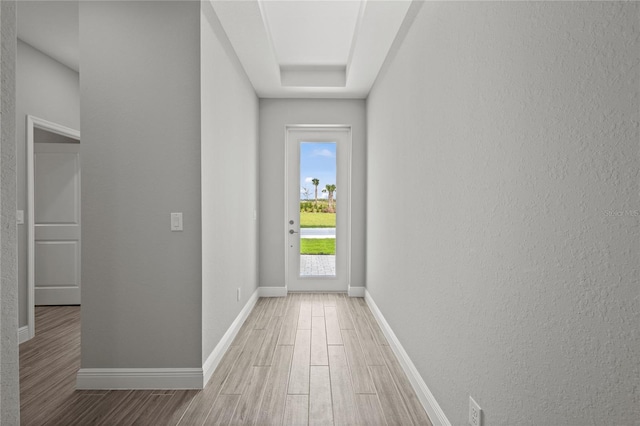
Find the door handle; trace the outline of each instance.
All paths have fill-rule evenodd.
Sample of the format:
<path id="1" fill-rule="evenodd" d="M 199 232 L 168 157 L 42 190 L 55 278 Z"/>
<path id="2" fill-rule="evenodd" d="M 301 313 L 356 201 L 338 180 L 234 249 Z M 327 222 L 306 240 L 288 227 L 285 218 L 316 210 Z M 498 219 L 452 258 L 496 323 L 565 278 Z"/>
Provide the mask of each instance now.
<path id="1" fill-rule="evenodd" d="M 290 229 L 289 232 L 289 234 L 299 233 L 298 232 L 293 230 L 294 229 Z"/>

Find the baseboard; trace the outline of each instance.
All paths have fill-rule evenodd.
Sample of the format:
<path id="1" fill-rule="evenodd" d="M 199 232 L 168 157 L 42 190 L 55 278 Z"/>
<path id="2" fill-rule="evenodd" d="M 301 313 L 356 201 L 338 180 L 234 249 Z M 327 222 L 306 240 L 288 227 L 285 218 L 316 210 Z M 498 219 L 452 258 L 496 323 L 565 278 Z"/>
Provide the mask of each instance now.
<path id="1" fill-rule="evenodd" d="M 366 289 L 365 287 L 358 287 L 349 285 L 348 290 L 348 296 L 351 297 L 365 297 L 365 293 Z"/>
<path id="2" fill-rule="evenodd" d="M 203 372 L 201 368 L 129 368 L 121 369 L 97 368 L 99 369 L 86 368 L 78 370 L 76 384 L 76 389 L 81 390 L 91 389 L 96 390 L 100 389 L 117 390 L 142 389 L 202 389 L 202 382 Z"/>
<path id="3" fill-rule="evenodd" d="M 203 375 L 201 386 L 202 389 L 208 382 L 233 340 L 236 336 L 242 325 L 252 310 L 259 297 L 276 297 L 274 296 L 262 296 L 261 287 L 258 287 L 251 296 L 241 311 L 211 353 L 207 358 L 202 367 Z M 273 286 L 268 289 L 274 288 Z"/>
<path id="4" fill-rule="evenodd" d="M 367 303 L 400 363 L 423 407 L 434 425 L 451 426 L 451 424 L 447 418 L 406 352 L 369 293 L 365 288 L 364 296 Z"/>
<path id="5" fill-rule="evenodd" d="M 76 386 L 77 390 L 90 389 L 117 389 L 121 390 L 128 389 L 203 389 L 218 365 L 220 361 L 259 298 L 260 290 L 256 289 L 229 328 L 204 363 L 202 368 L 151 368 L 129 369 L 93 369 L 89 368 L 81 369 L 77 372 Z"/>
<path id="6" fill-rule="evenodd" d="M 29 325 L 21 327 L 18 330 L 18 340 L 19 344 L 20 344 L 29 340 L 34 336 L 31 336 L 29 330 Z"/>
<path id="7" fill-rule="evenodd" d="M 258 287 L 259 297 L 286 297 L 288 292 L 287 287 Z"/>

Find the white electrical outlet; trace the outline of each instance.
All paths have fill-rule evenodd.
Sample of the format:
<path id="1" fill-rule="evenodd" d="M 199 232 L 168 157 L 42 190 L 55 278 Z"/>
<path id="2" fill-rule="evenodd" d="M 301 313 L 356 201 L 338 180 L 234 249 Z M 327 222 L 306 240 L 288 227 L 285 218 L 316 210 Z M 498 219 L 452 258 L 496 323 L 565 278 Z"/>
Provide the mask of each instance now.
<path id="1" fill-rule="evenodd" d="M 237 301 L 240 301 L 241 297 L 241 288 L 237 288 Z"/>
<path id="2" fill-rule="evenodd" d="M 482 409 L 480 407 L 470 395 L 469 400 L 469 418 L 468 422 L 470 426 L 482 426 Z"/>

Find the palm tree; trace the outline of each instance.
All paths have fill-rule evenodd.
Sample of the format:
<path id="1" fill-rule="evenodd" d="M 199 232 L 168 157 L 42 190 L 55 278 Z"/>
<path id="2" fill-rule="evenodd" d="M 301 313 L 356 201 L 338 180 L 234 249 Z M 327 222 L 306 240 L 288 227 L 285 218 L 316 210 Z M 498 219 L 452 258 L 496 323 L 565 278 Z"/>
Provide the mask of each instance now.
<path id="1" fill-rule="evenodd" d="M 317 206 L 318 190 L 318 186 L 320 182 L 319 179 L 315 178 L 313 178 L 312 181 L 312 183 L 315 187 L 315 203 Z"/>
<path id="2" fill-rule="evenodd" d="M 321 191 L 328 193 L 328 204 L 330 208 L 332 207 L 333 195 L 334 191 L 336 191 L 336 185 L 334 184 L 327 184 L 323 190 Z"/>

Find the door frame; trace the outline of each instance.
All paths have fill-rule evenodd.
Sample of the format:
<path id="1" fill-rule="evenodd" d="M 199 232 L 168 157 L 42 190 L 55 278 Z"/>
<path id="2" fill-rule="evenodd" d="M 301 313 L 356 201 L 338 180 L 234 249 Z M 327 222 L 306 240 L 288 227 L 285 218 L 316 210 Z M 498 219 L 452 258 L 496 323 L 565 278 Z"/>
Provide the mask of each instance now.
<path id="1" fill-rule="evenodd" d="M 28 335 L 27 341 L 35 336 L 35 222 L 35 174 L 34 151 L 34 132 L 36 128 L 80 141 L 80 131 L 30 115 L 27 115 L 26 123 L 27 129 L 26 128 L 27 139 L 26 143 L 27 153 L 27 249 L 27 305 L 28 309 L 27 316 Z"/>
<path id="2" fill-rule="evenodd" d="M 285 289 L 289 292 L 290 282 L 289 246 L 287 233 L 289 229 L 288 216 L 290 200 L 290 196 L 287 183 L 293 172 L 290 168 L 290 164 L 289 145 L 292 132 L 300 131 L 309 132 L 317 132 L 346 131 L 347 148 L 340 151 L 342 155 L 346 155 L 347 168 L 344 179 L 346 183 L 346 190 L 342 190 L 343 184 L 340 185 L 340 193 L 345 195 L 347 202 L 341 204 L 345 210 L 346 221 L 346 252 L 345 256 L 346 268 L 346 287 L 344 291 L 347 292 L 350 286 L 351 274 L 351 196 L 352 174 L 352 126 L 345 124 L 319 125 L 314 124 L 300 124 L 296 125 L 285 125 L 284 145 L 285 157 L 284 201 L 283 230 L 285 237 L 284 249 L 285 284 Z M 295 179 L 299 180 L 299 172 Z M 317 290 L 309 290 L 312 292 Z"/>

